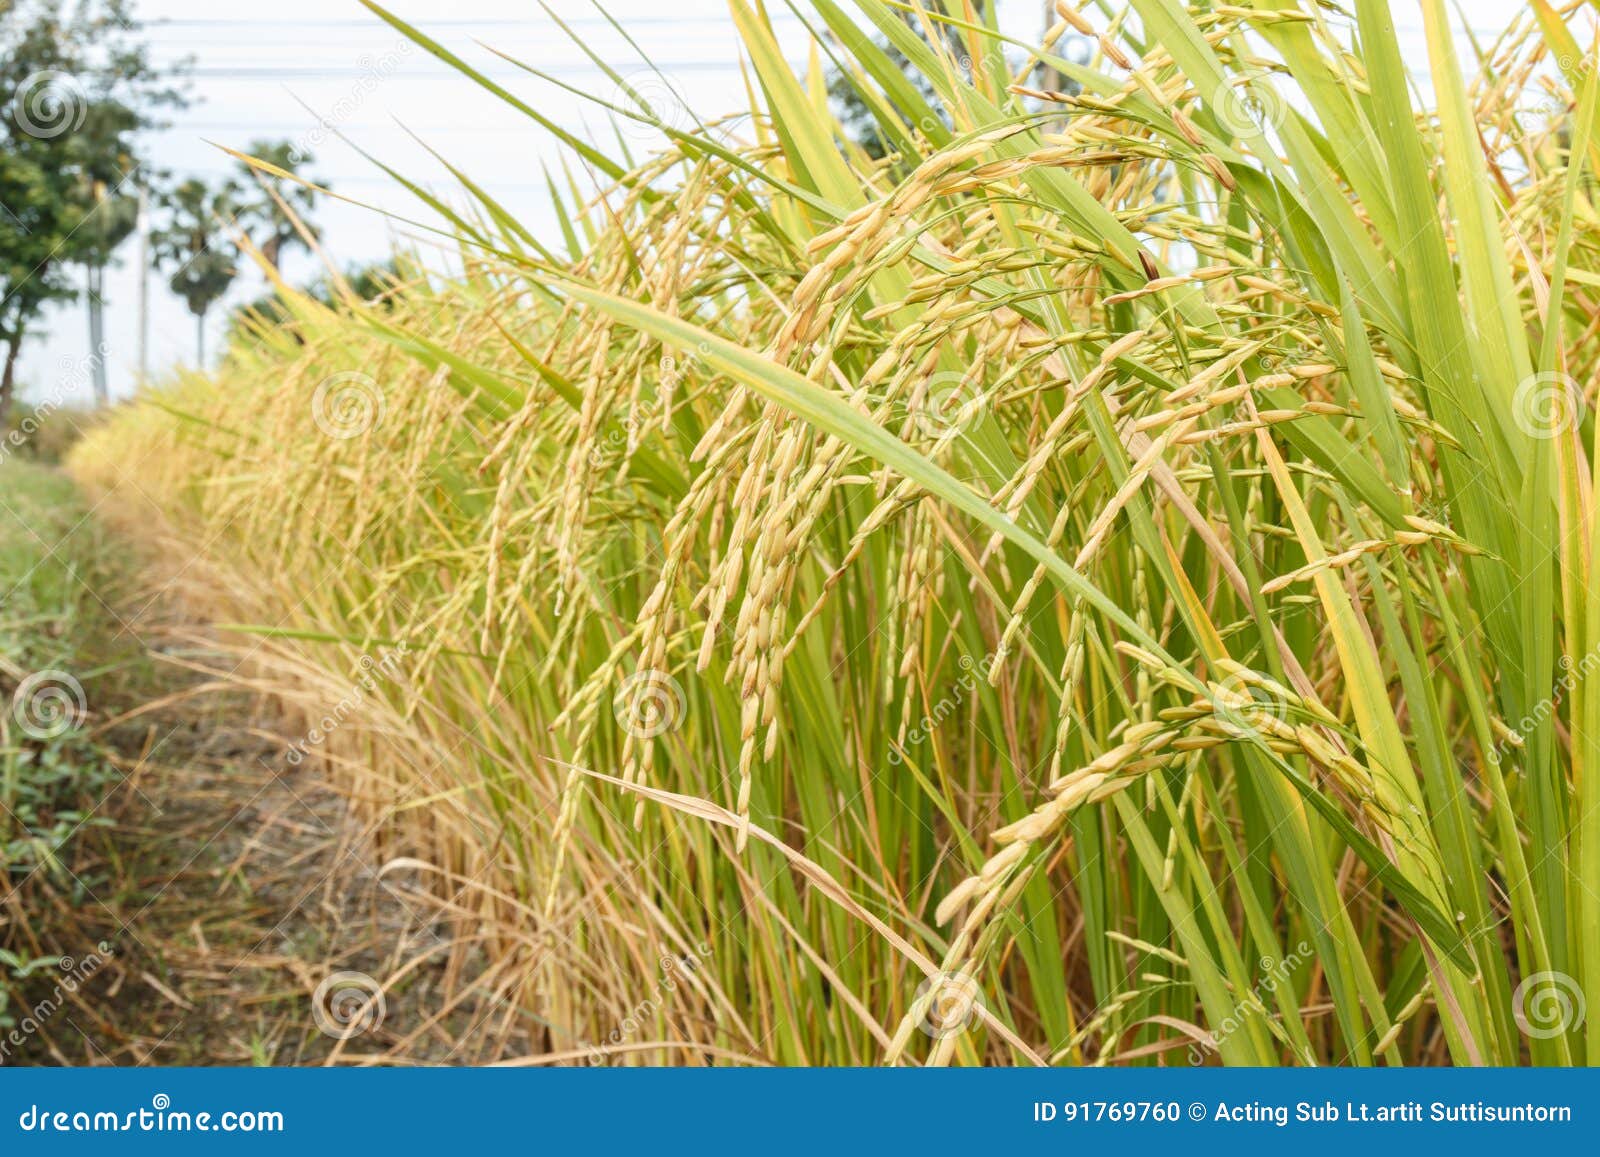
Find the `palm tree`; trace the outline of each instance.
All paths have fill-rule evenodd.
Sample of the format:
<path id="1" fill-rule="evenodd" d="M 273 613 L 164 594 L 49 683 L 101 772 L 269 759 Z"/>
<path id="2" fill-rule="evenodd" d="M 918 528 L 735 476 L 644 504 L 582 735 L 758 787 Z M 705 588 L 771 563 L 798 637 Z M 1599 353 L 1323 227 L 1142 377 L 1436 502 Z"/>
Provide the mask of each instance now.
<path id="1" fill-rule="evenodd" d="M 157 267 L 175 267 L 169 279 L 169 287 L 184 300 L 196 320 L 197 363 L 205 365 L 205 319 L 211 307 L 226 293 L 238 271 L 238 251 L 225 232 L 241 213 L 239 189 L 232 180 L 214 190 L 195 178 L 179 183 L 163 200 L 168 216 L 167 223 L 152 236 L 152 248 Z"/>
<path id="2" fill-rule="evenodd" d="M 315 205 L 315 194 L 305 186 L 270 176 L 247 164 L 241 164 L 241 170 L 257 187 L 259 195 L 242 205 L 248 232 L 258 239 L 257 247 L 265 259 L 276 271 L 286 248 L 306 244 L 294 220 L 315 236 L 316 230 L 310 221 L 310 214 Z M 251 144 L 248 151 L 251 156 L 285 172 L 298 175 L 302 167 L 311 164 L 314 158 L 290 142 L 259 140 Z"/>

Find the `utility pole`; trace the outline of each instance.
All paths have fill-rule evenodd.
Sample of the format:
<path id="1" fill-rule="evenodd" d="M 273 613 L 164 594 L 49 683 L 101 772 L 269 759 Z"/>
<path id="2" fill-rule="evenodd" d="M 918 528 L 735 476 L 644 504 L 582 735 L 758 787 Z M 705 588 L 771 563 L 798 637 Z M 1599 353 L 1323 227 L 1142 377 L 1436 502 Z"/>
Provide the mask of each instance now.
<path id="1" fill-rule="evenodd" d="M 104 267 L 91 262 L 86 264 L 85 269 L 88 308 L 90 352 L 88 365 L 90 369 L 96 407 L 104 407 L 108 401 L 108 391 L 106 363 L 106 344 L 104 326 Z"/>
<path id="2" fill-rule="evenodd" d="M 142 387 L 146 383 L 148 376 L 149 286 L 149 243 L 150 229 L 148 191 L 146 183 L 141 181 L 138 187 L 138 206 L 136 230 L 138 235 L 138 289 L 137 384 Z"/>
<path id="3" fill-rule="evenodd" d="M 96 407 L 104 407 L 108 401 L 107 375 L 105 361 L 106 346 L 104 334 L 104 266 L 101 262 L 107 258 L 107 254 L 100 252 L 85 264 L 90 344 L 90 369 Z M 96 214 L 106 209 L 107 191 L 103 182 L 96 181 L 94 188 L 97 203 Z M 103 231 L 105 217 L 97 217 Z"/>
<path id="4" fill-rule="evenodd" d="M 1060 72 L 1051 66 L 1041 64 L 1041 72 L 1040 87 L 1049 91 L 1062 91 L 1065 87 L 1065 78 Z M 1044 34 L 1047 38 L 1059 20 L 1055 6 L 1054 0 L 1044 0 Z M 1057 42 L 1049 47 L 1055 52 L 1060 53 L 1060 37 Z"/>

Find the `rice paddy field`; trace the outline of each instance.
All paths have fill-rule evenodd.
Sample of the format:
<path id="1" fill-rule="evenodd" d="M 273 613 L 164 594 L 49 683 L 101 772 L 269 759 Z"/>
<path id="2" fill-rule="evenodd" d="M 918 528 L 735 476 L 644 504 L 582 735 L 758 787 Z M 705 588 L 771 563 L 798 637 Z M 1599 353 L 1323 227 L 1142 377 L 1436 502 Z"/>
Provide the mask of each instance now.
<path id="1" fill-rule="evenodd" d="M 402 258 L 382 294 L 319 300 L 279 283 L 286 320 L 261 318 L 213 373 L 182 376 L 119 408 L 72 451 L 69 472 L 124 532 L 205 563 L 217 627 L 249 647 L 239 673 L 303 736 L 288 760 L 318 770 L 380 834 L 385 874 L 430 893 L 451 915 L 432 957 L 532 1039 L 531 1063 L 698 1065 L 1582 1065 L 1600 1058 L 1600 800 L 1600 554 L 1595 398 L 1600 372 L 1600 125 L 1594 6 L 1537 0 L 1498 38 L 1472 40 L 1445 0 L 1421 0 L 1428 59 L 1402 53 L 1387 0 L 1058 4 L 1042 43 L 1013 39 L 974 3 L 794 0 L 812 40 L 802 73 L 759 4 L 734 0 L 749 105 L 690 118 L 614 60 L 602 114 L 659 132 L 659 150 L 569 136 L 541 112 L 532 68 L 514 91 L 369 0 L 372 16 L 527 115 L 527 132 L 563 137 L 572 164 L 549 181 L 562 228 L 535 233 L 466 173 L 447 191 L 389 172 L 450 228 Z M 867 150 L 827 94 L 832 74 L 868 113 L 883 148 Z M 1066 35 L 1090 38 L 1086 62 L 1058 50 Z"/>

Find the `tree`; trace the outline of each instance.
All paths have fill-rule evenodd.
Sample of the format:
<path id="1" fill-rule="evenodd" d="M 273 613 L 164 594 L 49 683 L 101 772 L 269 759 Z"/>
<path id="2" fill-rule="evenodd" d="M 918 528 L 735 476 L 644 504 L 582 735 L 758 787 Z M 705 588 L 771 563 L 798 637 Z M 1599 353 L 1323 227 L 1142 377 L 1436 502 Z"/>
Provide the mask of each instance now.
<path id="1" fill-rule="evenodd" d="M 61 0 L 0 0 L 0 203 L 0 344 L 4 350 L 4 367 L 0 374 L 0 422 L 12 403 L 17 359 L 29 328 L 49 303 L 77 296 L 67 277 L 72 265 L 85 266 L 97 391 L 104 398 L 100 283 L 104 266 L 133 226 L 133 200 L 127 188 L 140 166 L 134 145 L 137 133 L 154 125 L 152 109 L 183 102 L 182 94 L 150 63 L 125 0 L 78 0 L 67 13 Z"/>
<path id="2" fill-rule="evenodd" d="M 73 61 L 56 15 L 49 9 L 26 15 L 11 7 L 0 62 L 0 99 L 5 101 L 0 123 L 0 246 L 0 341 L 4 346 L 4 361 L 0 376 L 0 428 L 4 427 L 14 394 L 16 364 L 27 329 L 49 303 L 74 296 L 66 277 L 67 253 L 85 214 L 82 202 L 73 199 L 60 139 L 80 125 L 85 95 L 70 71 Z"/>
<path id="3" fill-rule="evenodd" d="M 16 365 L 27 329 L 49 303 L 75 296 L 61 253 L 81 219 L 81 209 L 64 201 L 54 170 L 34 155 L 38 150 L 9 142 L 0 151 L 0 292 L 0 344 L 3 348 L 3 368 L 0 372 L 0 429 L 5 428 L 14 394 Z"/>
<path id="4" fill-rule="evenodd" d="M 830 65 L 827 74 L 827 95 L 846 135 L 874 160 L 881 160 L 893 152 L 890 135 L 885 132 L 883 121 L 886 114 L 906 122 L 906 127 L 926 129 L 885 91 L 872 101 L 863 96 L 861 85 L 872 81 Z M 948 129 L 953 124 L 931 79 L 886 37 L 876 36 L 873 40 L 879 52 L 902 73 L 906 84 Z M 952 27 L 944 29 L 940 48 L 964 75 L 970 72 L 972 61 L 968 58 L 964 32 Z M 1070 30 L 1054 43 L 1052 52 L 1076 63 L 1088 63 L 1093 50 L 1092 43 Z M 1039 61 L 1037 81 L 1045 89 L 1070 93 L 1079 91 L 1079 85 L 1052 66 Z M 929 43 L 927 32 L 918 19 L 909 13 L 900 13 L 903 20 L 924 43 Z M 1056 23 L 1055 0 L 1045 0 L 1045 29 L 1048 33 Z M 979 0 L 975 7 L 979 18 L 984 20 L 993 8 L 991 0 Z M 896 169 L 902 177 L 908 169 Z"/>
<path id="5" fill-rule="evenodd" d="M 265 260 L 276 270 L 280 268 L 281 259 L 286 248 L 306 244 L 295 224 L 295 217 L 315 237 L 316 231 L 309 217 L 315 206 L 315 194 L 303 185 L 273 177 L 241 162 L 241 170 L 260 194 L 243 204 L 244 223 Z M 249 145 L 248 154 L 287 173 L 299 175 L 302 168 L 314 162 L 313 156 L 287 141 L 258 140 Z M 286 205 L 294 217 L 284 211 Z"/>
<path id="6" fill-rule="evenodd" d="M 98 6 L 79 4 L 73 22 L 66 27 L 71 44 L 75 44 L 80 77 L 87 77 L 88 95 L 81 126 L 64 141 L 81 199 L 91 210 L 75 239 L 75 257 L 84 269 L 96 401 L 102 405 L 108 400 L 103 313 L 104 268 L 136 226 L 138 217 L 138 182 L 153 180 L 136 151 L 137 134 L 160 126 L 154 111 L 164 107 L 181 107 L 186 103 L 182 92 L 172 84 L 172 75 L 153 66 L 124 0 L 111 0 Z"/>
<path id="7" fill-rule="evenodd" d="M 414 260 L 402 254 L 397 254 L 384 261 L 355 265 L 344 270 L 343 280 L 352 293 L 370 308 L 389 309 L 386 298 L 398 288 L 421 277 L 421 271 Z M 232 309 L 227 336 L 229 346 L 250 339 L 253 334 L 289 324 L 292 316 L 279 293 L 273 290 L 252 301 L 242 303 Z M 339 304 L 341 296 L 325 277 L 300 287 L 300 292 L 331 308 Z"/>
<path id="8" fill-rule="evenodd" d="M 138 210 L 137 198 L 117 191 L 121 186 L 111 186 L 101 180 L 90 180 L 82 195 L 90 206 L 83 225 L 75 236 L 74 255 L 85 271 L 83 293 L 87 303 L 93 386 L 97 405 L 104 405 L 109 401 L 105 356 L 107 345 L 103 320 L 104 304 L 104 269 L 122 243 L 132 232 L 137 222 Z"/>
<path id="9" fill-rule="evenodd" d="M 241 212 L 239 188 L 231 180 L 214 190 L 198 179 L 185 180 L 162 198 L 162 206 L 168 215 L 166 224 L 152 235 L 152 252 L 159 268 L 174 267 L 169 279 L 170 289 L 183 300 L 197 320 L 197 364 L 205 364 L 204 326 L 209 309 L 226 293 L 238 271 L 238 251 L 226 234 Z"/>
<path id="10" fill-rule="evenodd" d="M 880 112 L 860 94 L 858 78 L 830 66 L 827 78 L 827 92 L 834 110 L 847 136 L 861 146 L 868 156 L 876 160 L 888 156 L 892 150 L 891 142 L 880 127 Z M 875 41 L 879 49 L 905 76 L 907 81 L 930 106 L 936 109 L 941 107 L 936 91 L 931 83 L 897 47 L 880 37 Z M 905 119 L 912 119 L 907 111 L 890 103 L 895 113 Z"/>

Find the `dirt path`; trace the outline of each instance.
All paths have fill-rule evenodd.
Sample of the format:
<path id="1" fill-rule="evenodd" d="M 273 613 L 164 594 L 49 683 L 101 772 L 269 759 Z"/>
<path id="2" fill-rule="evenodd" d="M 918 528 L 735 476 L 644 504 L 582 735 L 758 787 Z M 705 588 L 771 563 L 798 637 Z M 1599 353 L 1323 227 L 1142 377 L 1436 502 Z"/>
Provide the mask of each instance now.
<path id="1" fill-rule="evenodd" d="M 408 898 L 379 884 L 341 801 L 316 781 L 313 771 L 281 766 L 281 749 L 247 726 L 228 726 L 220 709 L 192 717 L 179 707 L 110 730 L 106 736 L 124 780 L 104 806 L 114 821 L 69 870 L 76 888 L 48 888 L 56 905 L 55 940 L 81 944 L 78 961 L 106 946 L 110 967 L 96 972 L 73 1008 L 45 1021 L 14 1059 L 22 1063 L 297 1064 L 380 1053 L 395 1040 L 382 1024 L 344 1043 L 320 1028 L 312 995 L 331 970 L 382 978 L 434 933 Z M 331 1007 L 322 1010 L 336 1032 L 343 1032 Z M 105 889 L 78 882 L 103 878 Z"/>
<path id="2" fill-rule="evenodd" d="M 84 710 L 67 733 L 39 738 L 10 727 L 6 741 L 10 779 L 56 782 L 48 808 L 23 809 L 13 789 L 11 832 L 22 826 L 38 845 L 19 860 L 15 838 L 5 858 L 10 881 L 0 906 L 0 961 L 11 966 L 9 1025 L 0 1024 L 0 1064 L 158 1065 L 470 1062 L 484 1058 L 457 1043 L 477 1021 L 470 1003 L 446 1000 L 453 975 L 437 904 L 379 876 L 380 858 L 343 801 L 322 783 L 313 760 L 292 767 L 268 706 L 225 682 L 235 660 L 128 554 L 115 581 L 77 573 L 69 538 L 94 522 L 64 511 L 68 539 L 38 533 L 45 518 L 0 492 L 14 518 L 0 529 L 0 552 L 31 584 L 61 569 L 59 601 L 81 600 L 56 619 L 21 606 L 16 581 L 0 582 L 0 623 L 23 624 L 0 668 L 0 688 L 10 700 L 39 657 L 27 654 L 41 628 L 63 663 L 84 674 Z"/>

